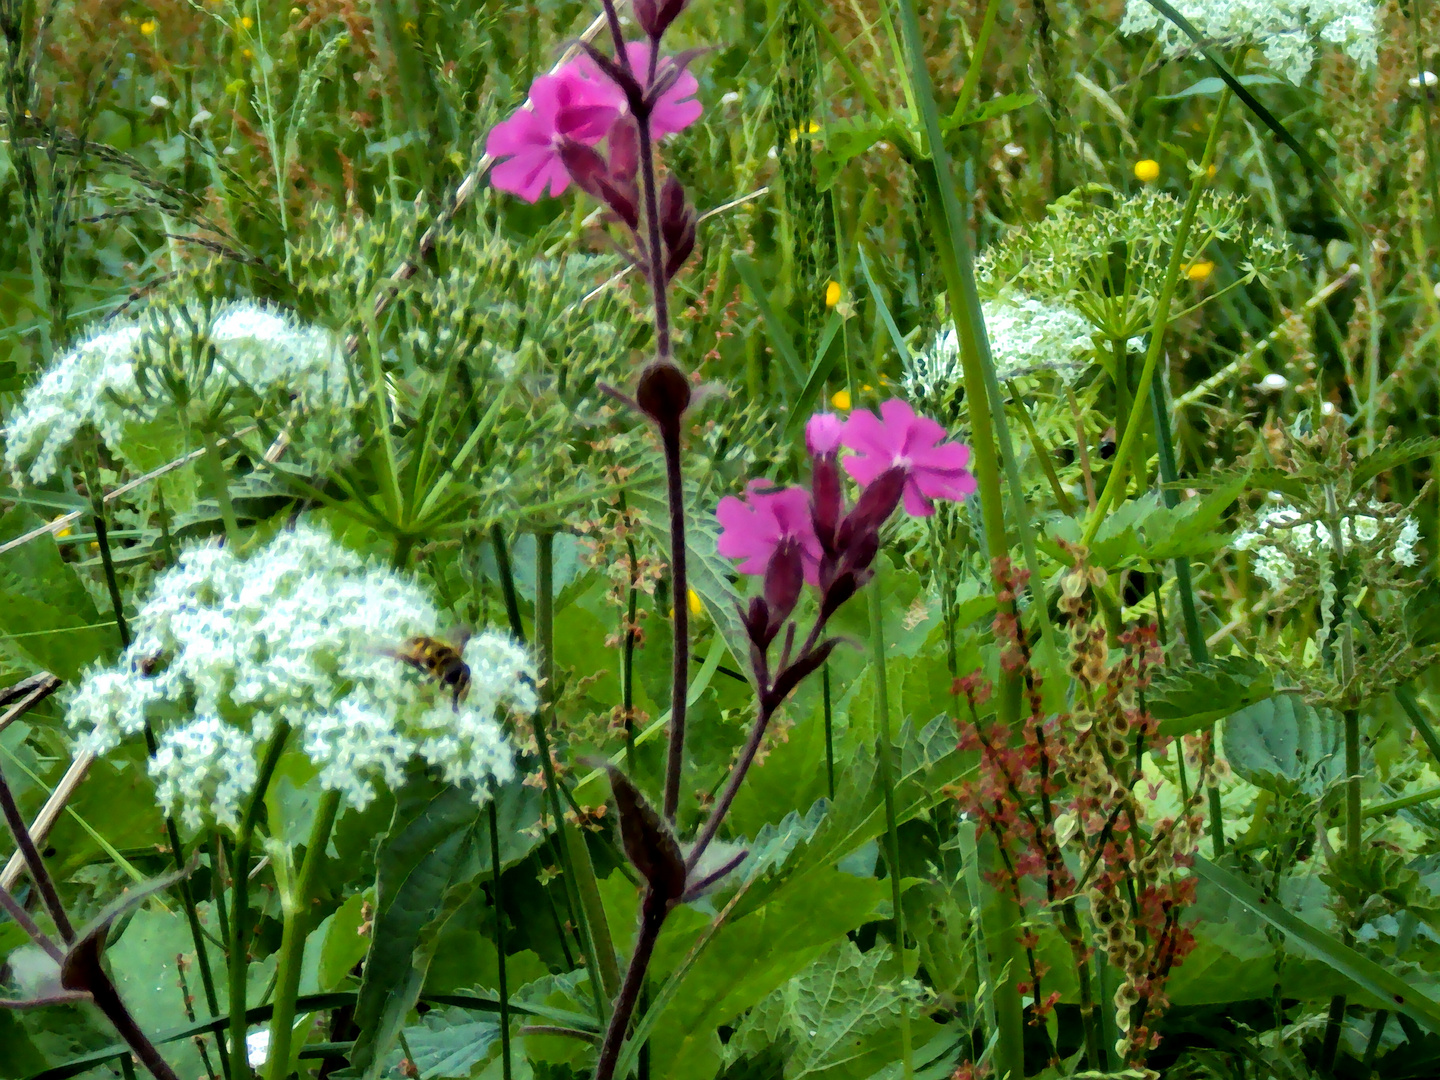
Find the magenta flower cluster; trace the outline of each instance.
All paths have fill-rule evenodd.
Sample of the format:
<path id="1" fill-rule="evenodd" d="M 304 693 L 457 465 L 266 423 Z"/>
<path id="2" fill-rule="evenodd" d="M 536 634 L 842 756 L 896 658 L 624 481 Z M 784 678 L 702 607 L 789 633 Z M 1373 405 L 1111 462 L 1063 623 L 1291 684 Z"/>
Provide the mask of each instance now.
<path id="1" fill-rule="evenodd" d="M 826 412 L 810 418 L 805 432 L 813 466 L 810 487 L 777 488 L 767 480 L 751 481 L 744 496 L 723 498 L 715 511 L 722 530 L 716 546 L 722 556 L 740 560 L 739 572 L 764 577 L 763 595 L 753 598 L 742 615 L 752 646 L 751 659 L 763 699 L 780 700 L 823 661 L 837 641 L 820 639 L 827 619 L 871 578 L 882 526 L 900 506 L 917 518 L 934 514 L 934 499 L 961 501 L 977 489 L 967 468 L 970 452 L 966 445 L 949 441 L 941 424 L 917 414 L 901 399 L 883 402 L 879 415 L 858 409 L 846 421 Z M 768 649 L 793 612 L 805 583 L 820 590 L 820 604 L 816 622 L 796 653 L 792 626 L 772 677 Z M 842 468 L 862 489 L 852 507 L 846 505 L 840 473 Z"/>
<path id="2" fill-rule="evenodd" d="M 591 187 L 571 169 L 580 155 L 587 165 L 594 159 L 577 153 L 577 148 L 592 149 L 608 139 L 612 157 L 617 153 L 634 161 L 634 121 L 625 89 L 590 55 L 583 54 L 574 61 L 533 81 L 525 106 L 490 131 L 485 151 L 499 161 L 490 173 L 493 185 L 534 204 L 548 190 L 552 197 L 561 195 L 575 179 L 588 191 Z M 698 120 L 703 108 L 694 97 L 699 87 L 696 77 L 670 57 L 660 56 L 651 42 L 629 42 L 625 48 L 625 66 L 645 91 L 659 90 L 649 110 L 648 131 L 654 141 L 682 130 Z"/>

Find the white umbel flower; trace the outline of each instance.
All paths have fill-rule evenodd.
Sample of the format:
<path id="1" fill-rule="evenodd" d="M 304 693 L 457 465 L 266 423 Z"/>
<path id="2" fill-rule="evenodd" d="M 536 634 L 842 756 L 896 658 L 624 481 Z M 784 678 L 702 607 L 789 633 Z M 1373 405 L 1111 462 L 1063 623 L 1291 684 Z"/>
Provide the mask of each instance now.
<path id="1" fill-rule="evenodd" d="M 1070 378 L 1082 371 L 1093 351 L 1094 328 L 1084 316 L 1062 303 L 1024 296 L 985 301 L 982 309 L 996 375 L 1001 381 L 1048 370 Z M 953 327 L 948 327 L 937 338 L 930 350 L 916 357 L 913 370 L 906 375 L 904 385 L 913 396 L 932 398 L 948 394 L 963 378 L 956 335 Z"/>
<path id="2" fill-rule="evenodd" d="M 1370 0 L 1173 0 L 1175 9 L 1187 19 L 1208 43 L 1225 45 L 1251 43 L 1261 48 L 1269 65 L 1292 83 L 1299 83 L 1309 72 L 1316 58 L 1316 42 L 1338 46 L 1360 66 L 1368 69 L 1377 63 L 1378 45 L 1376 5 Z M 1157 34 L 1169 55 L 1177 55 L 1193 47 L 1191 39 L 1144 0 L 1128 0 L 1120 30 L 1126 34 Z"/>
<path id="3" fill-rule="evenodd" d="M 1304 513 L 1289 505 L 1274 508 L 1262 514 L 1252 528 L 1241 533 L 1234 542 L 1235 549 L 1253 552 L 1253 569 L 1272 589 L 1279 590 L 1294 582 L 1297 572 L 1294 560 L 1324 558 L 1334 550 L 1334 537 L 1328 524 L 1318 521 L 1303 521 Z M 1420 537 L 1418 522 L 1407 514 L 1394 537 L 1394 542 L 1385 553 L 1397 566 L 1412 567 L 1420 561 L 1415 549 Z M 1367 545 L 1376 540 L 1385 524 L 1380 517 L 1363 514 L 1355 514 L 1341 519 L 1340 532 L 1346 546 Z"/>
<path id="4" fill-rule="evenodd" d="M 173 414 L 172 403 L 145 392 L 136 375 L 137 364 L 144 364 L 146 351 L 164 344 L 167 337 L 188 340 L 190 332 L 176 313 L 158 309 L 139 321 L 117 323 L 89 336 L 57 360 L 25 394 L 3 431 L 6 466 L 15 474 L 41 484 L 58 471 L 61 457 L 84 428 L 93 428 L 107 447 L 123 456 L 126 428 Z M 263 304 L 246 301 L 224 305 L 215 311 L 205 330 L 217 353 L 205 385 L 186 387 L 192 398 L 222 397 L 237 389 L 262 400 L 285 399 L 307 411 L 329 415 L 347 412 L 358 402 L 348 361 L 334 336 L 324 329 L 305 325 Z"/>
<path id="5" fill-rule="evenodd" d="M 374 799 L 377 784 L 398 786 L 410 761 L 419 758 L 439 767 L 450 781 L 471 787 L 478 802 L 515 775 L 513 751 L 498 720 L 508 714 L 531 714 L 538 704 L 526 653 L 503 635 L 484 633 L 467 642 L 465 657 L 472 669 L 472 690 L 457 711 L 447 690 L 385 653 L 385 647 L 435 629 L 438 615 L 426 595 L 408 578 L 364 561 L 317 528 L 301 524 L 244 560 L 214 543 L 191 547 L 161 576 L 133 623 L 134 642 L 114 668 L 88 672 L 69 703 L 68 720 L 83 750 L 103 754 L 142 730 L 147 716 L 159 731 L 159 747 L 149 766 L 162 804 L 176 809 L 191 828 L 209 820 L 233 828 L 257 781 L 258 762 L 267 741 L 282 720 L 294 729 L 289 746 L 301 750 L 315 766 L 321 787 L 341 793 L 343 804 L 360 809 Z"/>

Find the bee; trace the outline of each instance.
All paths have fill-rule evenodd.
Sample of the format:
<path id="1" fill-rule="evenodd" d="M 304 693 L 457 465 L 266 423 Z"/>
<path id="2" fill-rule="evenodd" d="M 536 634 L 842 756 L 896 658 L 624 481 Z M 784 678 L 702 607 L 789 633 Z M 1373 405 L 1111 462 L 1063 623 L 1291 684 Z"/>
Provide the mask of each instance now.
<path id="1" fill-rule="evenodd" d="M 451 691 L 453 709 L 458 712 L 459 707 L 469 693 L 472 673 L 462 657 L 464 646 L 470 635 L 468 631 L 460 630 L 449 635 L 450 640 L 424 635 L 413 636 L 397 649 L 386 650 L 387 654 L 426 674 Z"/>

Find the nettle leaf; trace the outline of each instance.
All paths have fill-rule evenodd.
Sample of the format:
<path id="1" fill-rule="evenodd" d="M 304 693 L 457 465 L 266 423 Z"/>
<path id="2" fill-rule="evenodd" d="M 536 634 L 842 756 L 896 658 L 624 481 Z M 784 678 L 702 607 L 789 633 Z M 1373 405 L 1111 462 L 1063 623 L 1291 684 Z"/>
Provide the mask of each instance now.
<path id="1" fill-rule="evenodd" d="M 1440 454 L 1440 437 L 1426 437 L 1400 441 L 1378 448 L 1356 463 L 1351 475 L 1352 487 L 1357 490 L 1387 471 L 1420 459 Z"/>
<path id="2" fill-rule="evenodd" d="M 411 1009 L 418 1000 L 433 952 L 425 947 L 439 938 L 434 926 L 437 912 L 447 921 L 459 905 L 446 902 L 467 872 L 473 873 L 475 862 L 470 856 L 480 812 L 468 793 L 454 787 L 441 787 L 416 779 L 399 793 L 393 823 L 377 854 L 376 905 L 371 949 L 367 957 L 354 1017 L 359 1033 L 351 1054 L 351 1064 L 358 1076 L 377 1077 Z"/>
<path id="3" fill-rule="evenodd" d="M 500 1035 L 500 1026 L 496 1017 L 451 1006 L 432 1010 L 425 1015 L 421 1024 L 405 1028 L 405 1040 L 418 1075 L 429 1080 L 462 1080 L 469 1077 L 473 1067 L 487 1057 Z"/>
<path id="4" fill-rule="evenodd" d="M 1178 669 L 1169 669 L 1158 674 L 1146 694 L 1146 705 L 1164 735 L 1177 736 L 1195 731 L 1270 696 L 1273 691 L 1273 680 L 1265 666 L 1254 658 L 1236 655 Z"/>
<path id="5" fill-rule="evenodd" d="M 1343 774 L 1341 721 L 1334 713 L 1315 709 L 1293 694 L 1278 694 L 1232 714 L 1223 726 L 1223 746 L 1226 759 L 1240 777 L 1260 788 L 1282 794 L 1304 793 L 1315 798 Z"/>
<path id="6" fill-rule="evenodd" d="M 750 1056 L 781 1039 L 791 1048 L 785 1069 L 786 1080 L 823 1075 L 830 1077 L 868 1077 L 893 1059 L 902 1004 L 902 996 L 896 985 L 892 950 L 881 943 L 864 954 L 847 938 L 756 1007 L 737 1031 L 730 1046 Z"/>

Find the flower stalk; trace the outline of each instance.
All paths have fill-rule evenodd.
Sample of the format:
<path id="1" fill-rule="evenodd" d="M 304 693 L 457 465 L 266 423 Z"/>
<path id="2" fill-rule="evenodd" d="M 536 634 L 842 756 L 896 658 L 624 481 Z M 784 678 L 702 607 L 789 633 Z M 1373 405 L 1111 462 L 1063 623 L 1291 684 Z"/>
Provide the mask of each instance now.
<path id="1" fill-rule="evenodd" d="M 267 1080 L 286 1080 L 290 1073 L 291 1045 L 305 941 L 309 928 L 309 913 L 318 865 L 323 861 L 340 802 L 339 792 L 331 790 L 322 793 L 298 877 L 289 882 L 287 871 L 279 882 L 282 911 L 282 932 L 270 1029 Z"/>

